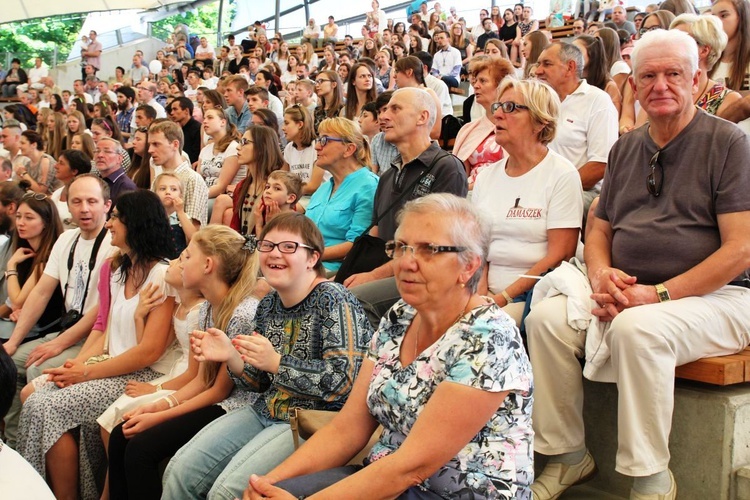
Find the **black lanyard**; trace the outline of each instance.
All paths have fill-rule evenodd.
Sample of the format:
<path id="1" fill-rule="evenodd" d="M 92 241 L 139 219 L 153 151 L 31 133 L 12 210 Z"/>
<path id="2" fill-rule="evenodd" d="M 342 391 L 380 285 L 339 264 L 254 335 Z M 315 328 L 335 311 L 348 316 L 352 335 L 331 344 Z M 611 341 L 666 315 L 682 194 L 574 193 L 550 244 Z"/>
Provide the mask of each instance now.
<path id="1" fill-rule="evenodd" d="M 94 269 L 98 252 L 100 247 L 107 232 L 107 229 L 103 227 L 99 234 L 98 234 L 94 243 L 89 261 L 88 268 L 89 271 L 83 297 L 80 306 L 81 311 L 78 311 L 83 314 L 83 310 L 87 296 L 92 273 Z M 68 292 L 70 275 L 73 265 L 74 256 L 78 241 L 80 238 L 80 233 L 74 241 L 69 254 L 67 265 L 68 273 L 63 300 L 63 303 L 66 304 L 67 292 Z"/>

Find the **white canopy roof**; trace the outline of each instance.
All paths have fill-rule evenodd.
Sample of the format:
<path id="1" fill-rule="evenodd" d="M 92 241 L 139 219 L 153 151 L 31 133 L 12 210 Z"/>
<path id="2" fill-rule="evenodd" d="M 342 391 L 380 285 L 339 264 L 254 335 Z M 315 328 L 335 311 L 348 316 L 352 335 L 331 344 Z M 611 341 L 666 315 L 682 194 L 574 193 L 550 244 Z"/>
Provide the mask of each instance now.
<path id="1" fill-rule="evenodd" d="M 191 3 L 186 0 L 85 0 L 65 1 L 43 0 L 3 0 L 0 12 L 0 24 L 65 14 L 135 9 L 154 9 L 166 5 L 184 3 Z"/>

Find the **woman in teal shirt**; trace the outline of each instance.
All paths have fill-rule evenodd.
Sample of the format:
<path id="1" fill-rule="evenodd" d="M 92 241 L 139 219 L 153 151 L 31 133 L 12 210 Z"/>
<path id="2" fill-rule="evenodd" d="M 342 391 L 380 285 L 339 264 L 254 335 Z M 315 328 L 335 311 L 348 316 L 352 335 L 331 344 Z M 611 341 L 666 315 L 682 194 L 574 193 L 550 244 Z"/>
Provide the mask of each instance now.
<path id="1" fill-rule="evenodd" d="M 323 265 L 329 273 L 335 273 L 352 246 L 354 241 L 371 223 L 374 197 L 379 178 L 370 170 L 370 147 L 356 123 L 345 118 L 338 117 L 324 120 L 319 124 L 319 136 L 314 145 L 318 155 L 316 165 L 331 173 L 332 177 L 329 181 L 322 183 L 312 196 L 307 209 L 306 214 L 318 227 L 324 237 L 325 245 L 323 256 Z"/>

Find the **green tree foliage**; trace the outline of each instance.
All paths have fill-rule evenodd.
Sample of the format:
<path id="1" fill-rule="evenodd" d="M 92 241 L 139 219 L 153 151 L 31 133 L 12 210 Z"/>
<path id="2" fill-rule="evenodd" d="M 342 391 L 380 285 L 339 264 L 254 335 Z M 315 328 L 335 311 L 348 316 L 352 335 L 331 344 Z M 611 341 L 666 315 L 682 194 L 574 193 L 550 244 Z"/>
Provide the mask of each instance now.
<path id="1" fill-rule="evenodd" d="M 22 59 L 22 67 L 30 68 L 36 55 L 40 55 L 48 66 L 65 61 L 77 39 L 85 18 L 85 14 L 52 17 L 24 22 L 11 23 L 0 25 L 0 62 L 7 65 L 6 54 Z M 165 39 L 178 24 L 186 24 L 191 34 L 208 36 L 210 41 L 214 43 L 218 20 L 219 1 L 216 1 L 189 12 L 169 17 L 152 24 L 152 32 L 155 37 Z M 236 9 L 233 3 L 228 0 L 224 4 L 224 13 L 222 21 L 222 32 L 228 32 Z M 57 49 L 57 61 L 54 60 L 54 50 Z"/>
<path id="2" fill-rule="evenodd" d="M 182 14 L 178 14 L 153 23 L 152 24 L 152 31 L 153 35 L 159 38 L 163 38 L 172 33 L 174 27 L 180 24 L 184 24 L 188 26 L 191 35 L 207 36 L 210 43 L 215 43 L 215 35 L 217 34 L 219 1 L 204 5 L 192 11 Z M 235 14 L 236 8 L 234 2 L 224 1 L 224 9 L 222 21 L 222 34 L 230 31 L 231 22 Z"/>
<path id="3" fill-rule="evenodd" d="M 57 48 L 57 62 L 65 61 L 72 47 L 83 24 L 84 16 L 58 16 L 54 17 L 23 22 L 0 25 L 0 51 L 9 53 L 21 59 L 23 67 L 31 67 L 36 56 L 40 54 L 47 65 L 54 64 L 54 52 Z"/>

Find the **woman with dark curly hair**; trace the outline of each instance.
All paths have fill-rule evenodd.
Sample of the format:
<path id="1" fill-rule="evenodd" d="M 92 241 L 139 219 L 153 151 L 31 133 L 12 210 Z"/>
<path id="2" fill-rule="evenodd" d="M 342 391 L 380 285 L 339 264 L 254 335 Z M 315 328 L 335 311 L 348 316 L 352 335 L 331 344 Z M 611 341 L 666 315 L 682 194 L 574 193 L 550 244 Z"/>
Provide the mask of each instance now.
<path id="1" fill-rule="evenodd" d="M 144 189 L 121 194 L 106 226 L 111 234 L 111 244 L 120 250 L 102 266 L 99 279 L 100 303 L 97 320 L 91 333 L 77 357 L 33 380 L 22 392 L 23 407 L 19 433 L 19 451 L 42 475 L 46 474 L 57 498 L 98 498 L 97 480 L 100 485 L 106 468 L 97 419 L 123 392 L 128 381 L 148 382 L 162 375 L 172 360 L 163 355 L 171 340 L 171 316 L 175 298 L 167 296 L 164 279 L 167 266 L 166 259 L 172 250 L 171 232 L 165 211 L 157 195 Z"/>

